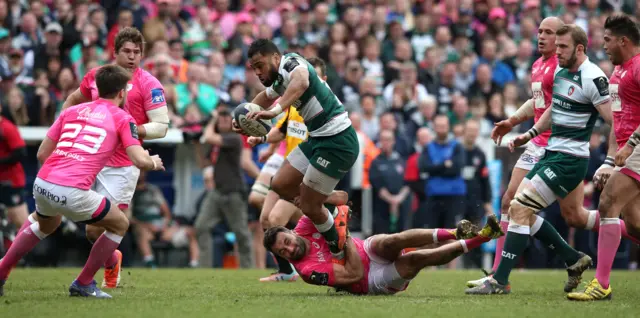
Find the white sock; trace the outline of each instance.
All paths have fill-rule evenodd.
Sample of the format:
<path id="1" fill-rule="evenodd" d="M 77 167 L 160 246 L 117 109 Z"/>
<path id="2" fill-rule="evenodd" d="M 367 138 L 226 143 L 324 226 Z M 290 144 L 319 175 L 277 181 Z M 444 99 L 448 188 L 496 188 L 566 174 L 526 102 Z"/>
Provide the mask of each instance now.
<path id="1" fill-rule="evenodd" d="M 147 255 L 149 256 L 144 256 L 144 261 L 146 262 L 150 262 L 154 260 L 154 256 L 152 255 Z"/>
<path id="2" fill-rule="evenodd" d="M 323 224 L 314 224 L 317 230 L 321 233 L 327 232 L 329 230 L 333 227 L 334 223 L 334 219 L 331 213 L 327 213 L 328 219 L 327 217 L 327 221 Z"/>
<path id="3" fill-rule="evenodd" d="M 29 227 L 33 234 L 39 238 L 41 241 L 49 235 L 44 233 L 40 230 L 39 223 L 37 222 L 34 223 L 29 226 L 31 227 Z"/>
<path id="4" fill-rule="evenodd" d="M 544 222 L 544 219 L 541 217 L 535 214 L 536 220 L 530 228 L 530 236 L 534 236 L 539 230 Z"/>
<path id="5" fill-rule="evenodd" d="M 589 213 L 587 223 L 585 227 L 586 230 L 592 230 L 594 227 L 596 223 L 596 218 L 598 211 L 596 210 L 588 210 L 587 212 Z"/>

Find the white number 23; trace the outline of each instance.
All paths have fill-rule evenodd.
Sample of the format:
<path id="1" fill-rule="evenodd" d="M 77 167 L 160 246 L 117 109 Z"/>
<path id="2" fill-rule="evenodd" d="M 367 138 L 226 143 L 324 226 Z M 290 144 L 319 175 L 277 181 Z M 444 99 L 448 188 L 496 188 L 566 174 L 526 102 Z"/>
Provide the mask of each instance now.
<path id="1" fill-rule="evenodd" d="M 65 147 L 71 147 L 79 149 L 91 154 L 95 154 L 101 146 L 107 134 L 104 129 L 97 127 L 88 125 L 84 126 L 77 124 L 67 123 L 62 129 L 63 132 L 60 137 L 57 146 L 58 148 Z M 87 132 L 81 139 L 89 143 L 90 145 L 79 143 L 76 139 L 81 131 Z"/>

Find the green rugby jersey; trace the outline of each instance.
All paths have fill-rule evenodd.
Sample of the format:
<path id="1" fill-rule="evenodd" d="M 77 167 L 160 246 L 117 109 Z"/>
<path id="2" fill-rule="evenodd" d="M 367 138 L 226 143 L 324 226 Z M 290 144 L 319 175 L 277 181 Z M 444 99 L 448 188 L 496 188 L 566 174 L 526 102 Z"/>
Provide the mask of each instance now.
<path id="1" fill-rule="evenodd" d="M 602 70 L 588 59 L 578 68 L 577 72 L 571 72 L 567 69 L 558 67 L 555 72 L 552 100 L 552 123 L 551 128 L 552 132 L 546 149 L 584 158 L 590 158 L 589 142 L 594 126 L 599 114 L 596 107 L 609 101 L 608 79 Z"/>
<path id="2" fill-rule="evenodd" d="M 306 67 L 309 73 L 309 86 L 303 94 L 292 106 L 295 107 L 304 120 L 305 124 L 308 128 L 310 137 L 323 137 L 336 135 L 351 126 L 348 114 L 340 101 L 325 82 L 317 75 L 313 66 L 309 63 L 300 55 L 293 53 L 288 53 L 281 57 L 277 80 L 266 90 L 267 96 L 273 98 L 283 95 L 289 85 L 292 72 L 299 67 Z"/>

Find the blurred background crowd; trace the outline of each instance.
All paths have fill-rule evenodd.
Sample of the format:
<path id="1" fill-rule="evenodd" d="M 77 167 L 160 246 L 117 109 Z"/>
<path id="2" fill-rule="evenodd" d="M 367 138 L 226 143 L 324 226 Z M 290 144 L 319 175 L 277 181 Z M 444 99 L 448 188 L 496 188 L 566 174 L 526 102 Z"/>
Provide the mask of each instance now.
<path id="1" fill-rule="evenodd" d="M 462 216 L 479 222 L 486 213 L 501 213 L 496 205 L 510 177 L 510 171 L 519 153 L 511 154 L 487 140 L 494 122 L 508 118 L 531 95 L 530 72 L 532 63 L 538 58 L 536 39 L 538 23 L 544 18 L 553 15 L 583 28 L 589 36 L 588 56 L 609 75 L 613 68 L 603 49 L 603 22 L 612 11 L 640 15 L 640 2 L 629 0 L 334 0 L 324 1 L 302 0 L 281 1 L 271 0 L 0 0 L 0 99 L 3 117 L 22 127 L 47 127 L 53 123 L 66 97 L 77 89 L 85 72 L 113 60 L 115 34 L 123 27 L 133 26 L 141 30 L 147 42 L 141 67 L 151 72 L 164 86 L 172 127 L 180 130 L 185 144 L 197 144 L 212 110 L 231 109 L 265 89 L 247 65 L 247 50 L 253 39 L 271 38 L 283 52 L 296 52 L 305 57 L 319 57 L 326 62 L 327 83 L 345 106 L 362 141 L 362 158 L 338 187 L 349 192 L 356 208 L 351 230 L 363 236 L 418 227 L 452 227 Z M 212 258 L 198 261 L 199 248 L 193 226 L 202 200 L 212 188 L 224 186 L 212 180 L 210 167 L 217 157 L 208 145 L 189 148 L 202 171 L 199 188 L 201 193 L 191 212 L 173 213 L 175 186 L 171 166 L 166 173 L 142 175 L 132 205 L 132 229 L 122 245 L 126 265 L 172 266 L 263 267 L 272 265 L 271 257 L 265 256 L 259 238 L 262 231 L 256 209 L 249 207 L 244 231 L 231 230 L 225 217 L 212 231 Z M 90 250 L 81 226 L 68 223 L 30 255 L 26 264 L 58 266 L 75 263 Z M 445 172 L 418 168 L 434 142 L 455 139 L 461 143 L 460 153 L 452 157 L 453 167 Z M 543 212 L 576 247 L 594 256 L 597 237 L 590 233 L 567 229 L 555 205 Z M 530 267 L 563 267 L 546 248 L 532 241 L 523 265 Z M 243 153 L 255 166 L 243 165 L 247 174 L 242 191 L 245 199 L 254 179 L 261 147 L 250 149 L 246 144 Z M 592 173 L 604 161 L 605 126 L 592 136 Z M 623 242 L 617 267 L 636 268 L 638 255 L 635 247 Z M 446 192 L 429 185 L 429 178 L 461 178 L 466 186 Z M 175 147 L 153 146 L 169 163 L 177 156 Z M 38 168 L 34 158 L 25 164 L 29 190 Z M 360 227 L 362 206 L 371 206 L 371 227 Z M 585 206 L 597 207 L 598 194 L 588 185 Z M 250 264 L 234 255 L 235 250 L 249 250 L 255 256 Z M 456 266 L 479 267 L 481 255 L 477 255 Z M 534 124 L 531 120 L 516 129 L 523 132 Z M 236 232 L 248 232 L 253 241 L 235 239 L 246 235 Z M 501 163 L 501 168 L 490 169 L 495 160 Z"/>

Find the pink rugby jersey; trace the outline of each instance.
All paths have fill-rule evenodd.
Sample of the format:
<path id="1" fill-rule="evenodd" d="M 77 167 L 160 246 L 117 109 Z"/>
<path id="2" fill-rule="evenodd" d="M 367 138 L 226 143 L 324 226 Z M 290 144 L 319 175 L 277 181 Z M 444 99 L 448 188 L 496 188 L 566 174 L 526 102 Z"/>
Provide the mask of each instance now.
<path id="1" fill-rule="evenodd" d="M 127 86 L 127 99 L 124 106 L 124 110 L 134 118 L 136 125 L 142 125 L 149 122 L 146 112 L 166 105 L 163 86 L 154 76 L 141 68 L 136 68 L 130 81 Z M 80 86 L 80 90 L 84 96 L 95 100 L 99 97 L 95 80 L 95 73 L 100 68 L 94 68 L 85 75 Z M 111 167 L 124 167 L 133 165 L 126 154 L 125 148 L 119 147 L 107 165 Z"/>
<path id="2" fill-rule="evenodd" d="M 640 124 L 640 53 L 622 65 L 616 66 L 610 79 L 609 88 L 615 133 L 619 149 L 623 147 L 629 138 Z"/>
<path id="3" fill-rule="evenodd" d="M 65 109 L 47 132 L 47 137 L 57 143 L 56 148 L 38 172 L 38 177 L 53 184 L 87 190 L 91 188 L 97 175 L 113 155 L 118 146 L 124 148 L 140 144 L 134 119 L 126 112 L 110 102 L 102 99 L 78 105 Z"/>
<path id="4" fill-rule="evenodd" d="M 362 261 L 364 269 L 364 278 L 359 282 L 346 286 L 336 286 L 331 253 L 327 244 L 324 238 L 315 227 L 311 220 L 307 217 L 303 216 L 295 227 L 294 232 L 304 238 L 309 240 L 310 244 L 308 252 L 302 259 L 290 261 L 300 276 L 305 282 L 316 285 L 324 285 L 345 288 L 350 292 L 356 294 L 364 294 L 368 293 L 368 280 L 370 260 L 364 249 L 364 245 L 362 240 L 356 238 L 352 238 Z"/>
<path id="5" fill-rule="evenodd" d="M 535 115 L 534 122 L 537 122 L 544 113 L 552 101 L 554 74 L 558 64 L 557 56 L 555 54 L 544 61 L 544 57 L 540 57 L 532 66 L 531 81 Z M 551 133 L 551 129 L 549 129 L 532 140 L 533 143 L 541 147 L 546 147 Z"/>

